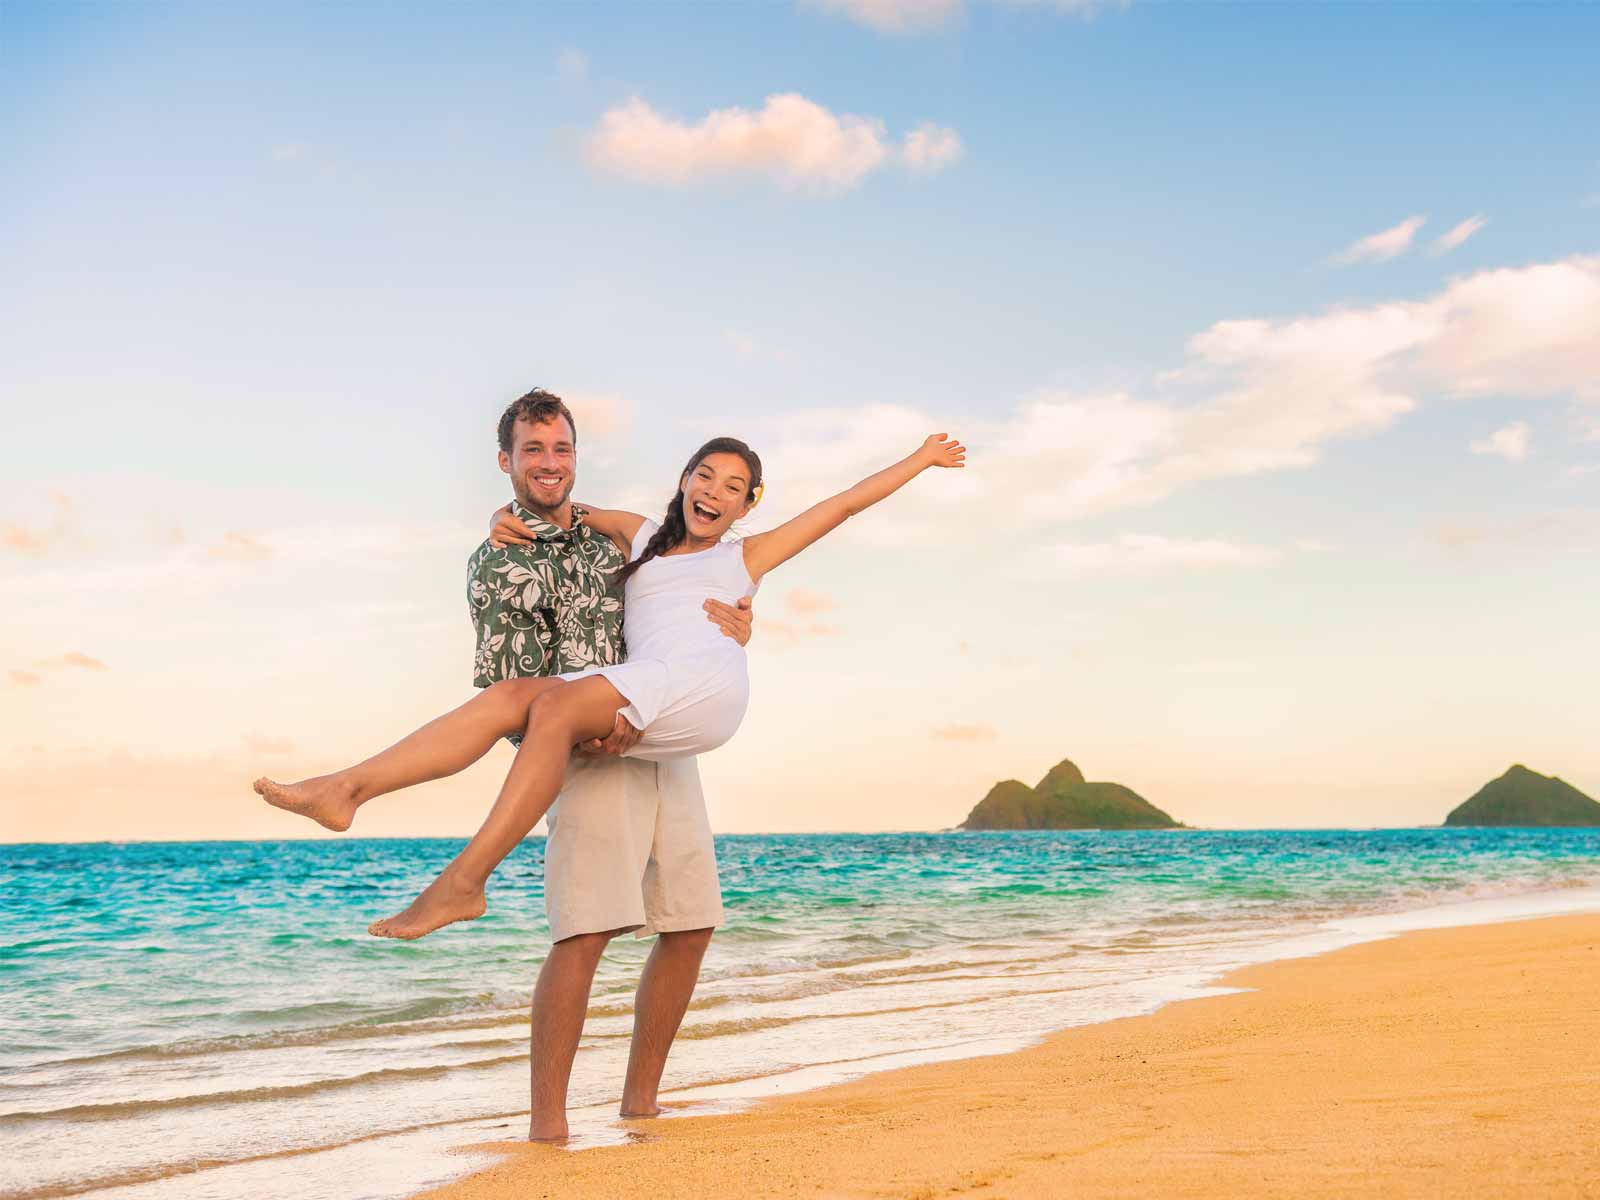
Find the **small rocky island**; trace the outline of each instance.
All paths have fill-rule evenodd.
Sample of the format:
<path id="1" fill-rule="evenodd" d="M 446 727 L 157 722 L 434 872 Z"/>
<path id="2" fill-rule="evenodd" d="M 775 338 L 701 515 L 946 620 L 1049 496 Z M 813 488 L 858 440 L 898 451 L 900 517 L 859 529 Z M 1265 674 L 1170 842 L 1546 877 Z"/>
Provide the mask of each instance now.
<path id="1" fill-rule="evenodd" d="M 1545 776 L 1516 763 L 1499 777 L 1486 784 L 1470 798 L 1449 813 L 1444 822 L 1445 826 L 1600 826 L 1600 804 L 1557 777 Z"/>
<path id="2" fill-rule="evenodd" d="M 1064 829 L 1148 829 L 1187 828 L 1125 786 L 1109 782 L 1088 782 L 1075 764 L 1066 759 L 1053 768 L 1033 789 L 1017 780 L 1007 780 L 995 785 L 959 828 L 965 830 Z"/>

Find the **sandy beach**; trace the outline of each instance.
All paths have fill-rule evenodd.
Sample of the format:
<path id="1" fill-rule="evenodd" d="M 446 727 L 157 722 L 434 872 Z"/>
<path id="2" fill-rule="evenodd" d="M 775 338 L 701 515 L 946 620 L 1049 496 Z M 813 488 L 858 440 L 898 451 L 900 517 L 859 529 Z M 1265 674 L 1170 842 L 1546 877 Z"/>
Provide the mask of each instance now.
<path id="1" fill-rule="evenodd" d="M 974 1197 L 1326 1195 L 1600 1197 L 1600 916 L 1584 915 L 1411 933 L 1318 956 L 1246 968 L 1220 981 L 1249 991 L 1176 1003 L 1153 1014 L 1072 1029 L 1019 1053 L 904 1069 L 722 1115 L 632 1123 L 638 1141 L 578 1152 L 514 1143 L 499 1164 L 427 1195 L 438 1200 L 494 1200 L 534 1197 Z"/>

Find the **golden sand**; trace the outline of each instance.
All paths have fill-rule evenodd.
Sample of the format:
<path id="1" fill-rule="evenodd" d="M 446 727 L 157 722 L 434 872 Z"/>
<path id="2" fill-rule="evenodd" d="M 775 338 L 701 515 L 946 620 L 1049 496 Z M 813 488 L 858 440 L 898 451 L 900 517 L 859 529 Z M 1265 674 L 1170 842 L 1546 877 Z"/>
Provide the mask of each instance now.
<path id="1" fill-rule="evenodd" d="M 1415 933 L 1314 957 L 1242 969 L 1221 981 L 1254 991 L 1175 1003 L 1151 1015 L 1069 1030 L 1020 1053 L 902 1069 L 726 1115 L 634 1123 L 649 1140 L 577 1152 L 522 1144 L 495 1166 L 431 1194 L 439 1200 L 528 1200 L 545 1197 L 717 1200 L 742 1197 L 1215 1197 L 1260 1196 L 1600 1197 L 1600 917 L 1586 915 Z"/>

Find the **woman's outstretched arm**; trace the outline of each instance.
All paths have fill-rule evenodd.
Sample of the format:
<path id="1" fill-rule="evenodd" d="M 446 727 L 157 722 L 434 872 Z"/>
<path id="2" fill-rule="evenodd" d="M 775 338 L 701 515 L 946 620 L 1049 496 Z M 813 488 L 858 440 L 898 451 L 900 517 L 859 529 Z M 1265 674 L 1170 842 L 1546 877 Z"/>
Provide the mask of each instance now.
<path id="1" fill-rule="evenodd" d="M 959 468 L 964 466 L 965 447 L 942 432 L 930 436 L 918 450 L 903 460 L 868 477 L 847 490 L 821 502 L 773 530 L 744 539 L 743 546 L 746 567 L 753 580 L 759 581 L 763 575 L 807 548 L 851 517 L 890 495 L 928 467 Z"/>

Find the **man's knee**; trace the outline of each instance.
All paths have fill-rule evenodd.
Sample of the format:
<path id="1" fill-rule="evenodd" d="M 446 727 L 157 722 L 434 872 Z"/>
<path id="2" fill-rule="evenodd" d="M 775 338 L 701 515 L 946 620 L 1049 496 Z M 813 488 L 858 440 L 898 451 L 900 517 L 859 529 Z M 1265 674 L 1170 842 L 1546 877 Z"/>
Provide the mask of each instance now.
<path id="1" fill-rule="evenodd" d="M 659 937 L 664 952 L 688 952 L 703 953 L 708 946 L 715 931 L 713 926 L 701 929 L 662 932 Z"/>
<path id="2" fill-rule="evenodd" d="M 610 940 L 628 931 L 625 927 L 606 931 L 572 935 L 553 943 L 551 954 L 551 958 L 581 958 L 597 960 L 604 951 Z"/>

